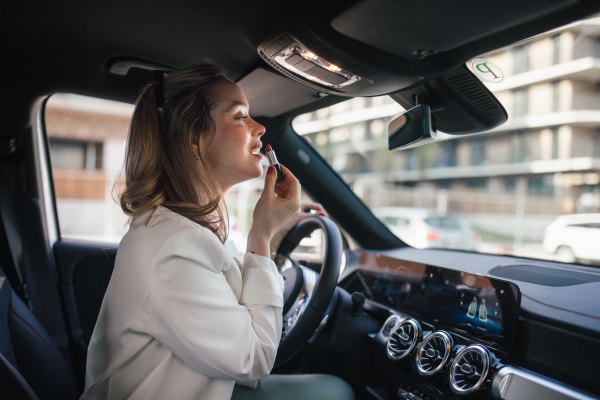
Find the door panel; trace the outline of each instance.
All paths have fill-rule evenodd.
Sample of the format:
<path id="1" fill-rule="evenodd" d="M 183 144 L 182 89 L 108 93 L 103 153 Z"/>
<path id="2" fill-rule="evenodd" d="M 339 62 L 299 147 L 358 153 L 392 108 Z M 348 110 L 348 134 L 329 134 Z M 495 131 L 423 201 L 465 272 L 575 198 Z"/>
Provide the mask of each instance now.
<path id="1" fill-rule="evenodd" d="M 73 339 L 72 357 L 76 376 L 81 383 L 84 379 L 87 349 L 114 266 L 118 245 L 66 239 L 62 239 L 54 244 L 54 253 L 67 315 L 70 333 Z"/>

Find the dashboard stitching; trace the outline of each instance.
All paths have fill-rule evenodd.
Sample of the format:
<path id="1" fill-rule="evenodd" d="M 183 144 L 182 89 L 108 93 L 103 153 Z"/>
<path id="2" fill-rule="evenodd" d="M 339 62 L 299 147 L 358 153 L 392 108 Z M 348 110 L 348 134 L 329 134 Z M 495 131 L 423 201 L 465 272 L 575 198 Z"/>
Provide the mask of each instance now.
<path id="1" fill-rule="evenodd" d="M 564 311 L 584 316 L 595 319 L 600 320 L 600 317 L 598 316 L 593 315 L 580 312 L 548 304 L 548 303 L 543 302 L 525 294 L 521 295 L 533 301 L 545 306 Z"/>

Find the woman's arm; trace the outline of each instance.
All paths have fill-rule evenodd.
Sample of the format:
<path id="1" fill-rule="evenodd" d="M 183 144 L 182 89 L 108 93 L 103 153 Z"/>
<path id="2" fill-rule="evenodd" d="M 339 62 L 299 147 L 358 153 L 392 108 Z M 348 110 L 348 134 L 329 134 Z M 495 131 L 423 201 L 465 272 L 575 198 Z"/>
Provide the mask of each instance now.
<path id="1" fill-rule="evenodd" d="M 155 264 L 149 299 L 150 326 L 149 333 L 186 363 L 209 377 L 248 381 L 257 380 L 269 374 L 274 362 L 281 333 L 283 282 L 273 262 L 268 258 L 250 254 L 244 256 L 242 293 L 239 303 L 221 270 L 224 263 L 235 263 L 213 233 L 204 228 L 191 227 L 171 235 L 163 245 Z"/>
<path id="2" fill-rule="evenodd" d="M 299 182 L 287 168 L 281 165 L 284 180 L 280 183 L 276 183 L 277 175 L 273 166 L 269 166 L 265 179 L 265 185 L 261 196 L 253 212 L 253 222 L 248 237 L 247 249 L 251 252 L 266 257 L 270 258 L 270 244 L 271 240 L 278 230 L 289 220 L 300 212 L 300 203 L 301 188 Z"/>

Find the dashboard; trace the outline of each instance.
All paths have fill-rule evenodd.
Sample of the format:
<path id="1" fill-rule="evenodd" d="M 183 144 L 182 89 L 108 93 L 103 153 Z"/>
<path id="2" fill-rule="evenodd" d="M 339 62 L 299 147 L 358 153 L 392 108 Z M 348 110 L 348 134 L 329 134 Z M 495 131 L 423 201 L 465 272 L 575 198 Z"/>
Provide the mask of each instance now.
<path id="1" fill-rule="evenodd" d="M 351 293 L 356 292 L 363 293 L 367 299 L 378 302 L 398 311 L 403 311 L 462 334 L 467 333 L 486 342 L 497 344 L 508 350 L 513 343 L 521 296 L 518 286 L 511 282 L 455 270 L 368 253 L 361 253 L 359 260 L 359 265 L 355 273 L 346 283 L 344 288 Z"/>
<path id="2" fill-rule="evenodd" d="M 524 273 L 515 280 L 507 273 L 514 264 L 522 271 L 533 265 L 519 265 L 519 259 L 444 251 L 414 251 L 401 249 L 397 251 L 367 252 L 350 252 L 347 265 L 338 285 L 349 293 L 361 293 L 366 299 L 364 308 L 369 312 L 377 311 L 381 315 L 387 314 L 378 331 L 367 334 L 374 347 L 373 356 L 380 375 L 386 377 L 387 393 L 395 392 L 395 398 L 416 400 L 467 399 L 594 399 L 599 394 L 597 378 L 600 372 L 596 362 L 587 363 L 583 360 L 600 352 L 600 342 L 597 335 L 587 335 L 588 331 L 598 332 L 595 326 L 579 318 L 560 318 L 569 308 L 559 306 L 564 289 L 568 287 L 567 276 L 560 278 L 565 286 L 543 287 L 544 277 L 539 282 Z M 577 288 L 583 296 L 589 288 L 585 284 L 597 284 L 596 276 L 592 272 Z M 543 302 L 548 310 L 539 311 L 539 298 L 547 295 L 556 297 L 554 304 Z M 564 267 L 549 264 L 539 265 L 540 272 L 555 268 L 560 276 Z M 455 265 L 463 259 L 471 260 L 462 267 Z M 478 258 L 485 261 L 474 267 L 472 261 Z M 578 274 L 581 269 L 567 273 Z"/>

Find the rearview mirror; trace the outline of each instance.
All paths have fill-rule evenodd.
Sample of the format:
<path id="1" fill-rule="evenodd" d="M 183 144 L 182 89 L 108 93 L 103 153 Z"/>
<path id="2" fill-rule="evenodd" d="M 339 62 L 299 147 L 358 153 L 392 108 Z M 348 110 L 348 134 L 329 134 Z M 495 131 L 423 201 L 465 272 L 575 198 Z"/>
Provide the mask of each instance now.
<path id="1" fill-rule="evenodd" d="M 389 150 L 400 150 L 420 146 L 435 141 L 436 137 L 436 130 L 432 123 L 430 107 L 425 104 L 420 104 L 408 110 L 390 122 L 388 126 L 388 136 Z"/>

